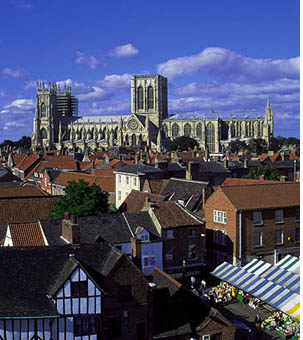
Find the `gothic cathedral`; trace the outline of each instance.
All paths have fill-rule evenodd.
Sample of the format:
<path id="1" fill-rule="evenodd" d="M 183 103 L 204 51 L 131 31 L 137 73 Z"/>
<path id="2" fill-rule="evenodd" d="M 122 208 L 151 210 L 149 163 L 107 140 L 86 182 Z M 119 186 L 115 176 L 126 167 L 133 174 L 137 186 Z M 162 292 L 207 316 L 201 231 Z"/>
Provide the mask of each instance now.
<path id="1" fill-rule="evenodd" d="M 268 99 L 264 118 L 257 117 L 253 118 L 244 117 L 240 118 L 233 117 L 229 118 L 206 118 L 205 115 L 168 114 L 167 79 L 160 75 L 132 75 L 131 80 L 131 114 L 127 116 L 78 116 L 78 101 L 71 93 L 71 87 L 66 86 L 61 90 L 59 86 L 49 83 L 48 86 L 37 82 L 37 91 L 36 108 L 32 138 L 32 151 L 37 152 L 41 150 L 79 151 L 77 152 L 93 151 L 114 146 L 147 146 L 154 151 L 161 151 L 165 146 L 165 142 L 181 136 L 188 136 L 197 140 L 201 148 L 207 148 L 214 153 L 218 152 L 231 141 L 235 139 L 248 140 L 252 138 L 262 138 L 268 143 L 273 134 L 273 112 Z"/>

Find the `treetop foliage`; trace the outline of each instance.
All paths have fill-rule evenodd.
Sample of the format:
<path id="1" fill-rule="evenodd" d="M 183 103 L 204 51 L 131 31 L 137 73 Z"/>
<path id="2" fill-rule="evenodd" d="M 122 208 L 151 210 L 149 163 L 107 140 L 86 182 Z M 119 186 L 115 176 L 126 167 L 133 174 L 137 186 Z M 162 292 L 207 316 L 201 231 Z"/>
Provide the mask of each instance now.
<path id="1" fill-rule="evenodd" d="M 248 175 L 247 175 L 242 178 L 253 179 L 260 179 L 261 176 L 264 175 L 264 179 L 267 180 L 278 180 L 280 179 L 280 175 L 279 171 L 275 168 L 274 168 L 269 165 L 267 165 L 265 166 L 253 168 L 250 169 Z"/>
<path id="2" fill-rule="evenodd" d="M 69 181 L 68 184 L 64 190 L 66 194 L 65 196 L 61 196 L 55 201 L 50 217 L 53 218 L 63 218 L 65 211 L 75 216 L 80 216 L 101 215 L 105 213 L 110 212 L 109 206 L 108 199 L 109 194 L 101 189 L 98 185 L 94 184 L 89 187 L 89 183 L 81 179 L 79 182 L 74 181 Z"/>
<path id="3" fill-rule="evenodd" d="M 166 147 L 168 151 L 182 151 L 193 150 L 195 146 L 197 147 L 199 146 L 198 142 L 194 139 L 186 136 L 180 136 L 182 137 L 178 137 L 172 141 L 170 141 L 168 142 Z"/>
<path id="4" fill-rule="evenodd" d="M 9 146 L 19 148 L 17 147 L 22 147 L 26 149 L 30 149 L 31 145 L 31 138 L 27 136 L 22 136 L 22 138 L 21 139 L 17 141 L 5 140 L 0 144 L 0 147 Z"/>

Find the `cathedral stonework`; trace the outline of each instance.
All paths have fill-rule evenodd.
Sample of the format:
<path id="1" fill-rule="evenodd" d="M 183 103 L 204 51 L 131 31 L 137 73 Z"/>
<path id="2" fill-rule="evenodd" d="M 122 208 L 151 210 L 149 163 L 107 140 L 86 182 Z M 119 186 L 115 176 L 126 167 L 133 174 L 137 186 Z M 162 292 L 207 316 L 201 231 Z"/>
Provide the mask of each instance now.
<path id="1" fill-rule="evenodd" d="M 62 90 L 55 84 L 37 84 L 36 108 L 32 138 L 32 150 L 35 152 L 55 149 L 63 151 L 92 151 L 113 146 L 146 146 L 156 151 L 161 151 L 167 140 L 171 140 L 181 136 L 187 136 L 197 140 L 201 148 L 205 149 L 207 147 L 210 152 L 220 152 L 222 147 L 228 145 L 233 139 L 240 139 L 246 141 L 253 138 L 262 138 L 268 143 L 273 134 L 273 112 L 268 99 L 264 118 L 233 117 L 229 118 L 208 118 L 203 115 L 178 114 L 168 115 L 167 78 L 160 75 L 132 75 L 131 80 L 131 114 L 123 116 L 78 116 L 78 101 L 71 93 L 71 87 L 67 86 Z"/>

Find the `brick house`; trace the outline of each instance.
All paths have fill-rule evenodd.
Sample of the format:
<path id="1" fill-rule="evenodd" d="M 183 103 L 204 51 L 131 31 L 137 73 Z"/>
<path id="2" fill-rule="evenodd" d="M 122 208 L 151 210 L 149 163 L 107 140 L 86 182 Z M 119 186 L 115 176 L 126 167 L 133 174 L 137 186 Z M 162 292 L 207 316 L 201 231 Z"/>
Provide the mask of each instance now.
<path id="1" fill-rule="evenodd" d="M 254 258 L 261 258 L 265 261 L 274 264 L 287 254 L 299 255 L 300 247 L 300 226 L 299 222 L 300 216 L 300 185 L 296 183 L 281 183 L 267 184 L 228 186 L 219 187 L 208 199 L 205 206 L 205 215 L 207 235 L 208 255 L 209 265 L 216 266 L 226 260 L 232 263 L 246 264 Z"/>
<path id="2" fill-rule="evenodd" d="M 171 274 L 174 278 L 188 280 L 192 276 L 196 277 L 198 280 L 205 276 L 205 229 L 204 222 L 195 216 L 185 208 L 176 202 L 158 202 L 157 205 L 147 201 L 143 210 L 147 210 L 153 221 L 160 232 L 163 244 L 163 270 Z"/>

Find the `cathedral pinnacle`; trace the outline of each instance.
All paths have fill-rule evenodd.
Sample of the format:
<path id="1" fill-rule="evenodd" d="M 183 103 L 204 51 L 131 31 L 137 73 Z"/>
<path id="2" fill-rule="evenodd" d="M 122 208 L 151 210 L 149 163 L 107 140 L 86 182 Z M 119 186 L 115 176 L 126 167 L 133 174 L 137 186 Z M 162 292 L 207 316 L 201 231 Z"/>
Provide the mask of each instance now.
<path id="1" fill-rule="evenodd" d="M 269 96 L 267 99 L 267 109 L 270 109 L 271 108 Z"/>

